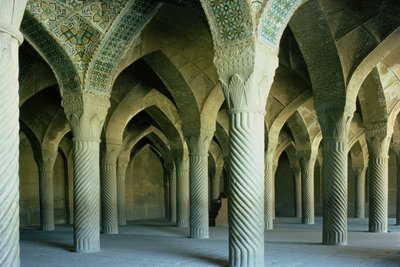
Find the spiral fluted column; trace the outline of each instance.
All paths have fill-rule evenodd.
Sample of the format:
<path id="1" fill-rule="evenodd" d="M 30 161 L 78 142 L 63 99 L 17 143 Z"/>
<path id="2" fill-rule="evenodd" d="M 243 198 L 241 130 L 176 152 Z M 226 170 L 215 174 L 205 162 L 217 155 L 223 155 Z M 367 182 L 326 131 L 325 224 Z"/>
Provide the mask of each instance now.
<path id="1" fill-rule="evenodd" d="M 368 171 L 369 191 L 369 232 L 388 232 L 388 154 L 390 141 L 392 132 L 388 130 L 388 125 L 386 123 L 379 124 L 365 125 L 367 142 L 369 155 Z"/>
<path id="2" fill-rule="evenodd" d="M 177 186 L 177 219 L 176 223 L 177 227 L 189 227 L 190 200 L 189 191 L 189 160 L 187 154 L 183 158 L 179 158 L 175 159 L 176 168 Z"/>
<path id="3" fill-rule="evenodd" d="M 355 217 L 358 218 L 365 218 L 365 177 L 366 169 L 362 167 L 356 167 L 354 168 L 355 180 L 356 189 L 355 196 Z"/>
<path id="4" fill-rule="evenodd" d="M 314 224 L 314 166 L 315 161 L 309 158 L 300 158 L 301 172 L 301 182 L 302 202 L 301 200 L 302 206 L 302 224 Z"/>
<path id="5" fill-rule="evenodd" d="M 117 188 L 117 159 L 120 148 L 120 144 L 112 143 L 106 140 L 105 148 L 103 151 L 101 169 L 102 173 L 101 178 L 101 189 L 102 211 L 102 232 L 105 234 L 118 234 L 118 221 Z"/>
<path id="6" fill-rule="evenodd" d="M 399 146 L 400 148 L 400 143 L 396 142 L 395 143 L 394 147 L 395 147 L 396 156 L 397 168 L 396 167 L 397 173 L 397 197 L 396 214 L 396 225 L 400 225 L 400 151 Z"/>
<path id="7" fill-rule="evenodd" d="M 230 258 L 231 266 L 263 266 L 264 240 L 264 221 L 263 217 L 264 207 L 264 191 L 263 187 L 264 181 L 262 158 L 264 153 L 263 146 L 258 145 L 265 141 L 262 133 L 264 113 L 253 112 L 231 113 L 230 143 L 231 151 L 231 162 L 230 167 L 231 179 L 229 191 L 229 202 Z M 272 223 L 272 206 L 270 206 L 271 210 L 269 221 Z M 268 194 L 271 198 L 272 202 L 272 194 Z"/>
<path id="8" fill-rule="evenodd" d="M 117 197 L 118 219 L 118 224 L 121 225 L 126 225 L 126 175 L 126 171 L 129 163 L 129 159 L 119 157 L 118 159 L 117 174 L 118 178 L 117 183 Z"/>
<path id="9" fill-rule="evenodd" d="M 212 137 L 212 133 L 206 133 L 199 136 L 192 136 L 187 138 L 187 140 L 189 151 L 189 157 L 190 167 L 189 166 L 190 175 L 190 238 L 209 238 L 209 205 L 208 201 L 209 199 L 208 195 L 209 193 L 208 188 L 209 184 L 208 179 L 208 150 Z"/>
<path id="10" fill-rule="evenodd" d="M 177 213 L 177 190 L 176 173 L 175 168 L 176 167 L 172 166 L 169 178 L 170 188 L 170 222 L 172 222 L 176 223 Z"/>
<path id="11" fill-rule="evenodd" d="M 274 155 L 275 149 L 269 146 L 266 153 L 266 159 L 264 173 L 264 222 L 266 230 L 273 230 L 274 210 L 274 175 L 272 159 L 273 155 Z"/>
<path id="12" fill-rule="evenodd" d="M 74 157 L 74 247 L 76 252 L 96 252 L 100 251 L 100 135 L 101 131 L 109 104 L 108 99 L 98 96 L 83 93 L 81 94 L 64 94 L 62 104 L 71 126 L 74 137 L 73 139 Z"/>
<path id="13" fill-rule="evenodd" d="M 52 231 L 55 229 L 54 220 L 54 216 L 53 177 L 53 170 L 55 161 L 57 156 L 57 152 L 56 147 L 52 149 L 42 149 L 42 164 L 39 170 L 39 190 L 40 212 L 40 229 L 44 231 Z"/>
<path id="14" fill-rule="evenodd" d="M 301 180 L 301 168 L 293 168 L 294 183 L 295 191 L 295 215 L 297 218 L 301 218 L 302 216 L 302 194 L 301 189 L 302 185 Z"/>
<path id="15" fill-rule="evenodd" d="M 0 159 L 1 163 L 0 172 L 0 266 L 14 267 L 20 265 L 19 232 L 19 134 L 19 97 L 18 93 L 19 89 L 18 78 L 19 69 L 18 52 L 18 47 L 23 41 L 19 28 L 27 0 L 18 1 L 12 0 L 0 0 L 0 109 Z"/>
<path id="16" fill-rule="evenodd" d="M 220 187 L 220 181 L 223 168 L 223 166 L 216 166 L 216 169 L 214 173 L 212 181 L 211 196 L 212 200 L 218 200 L 221 191 L 222 191 Z"/>
<path id="17" fill-rule="evenodd" d="M 348 136 L 352 115 L 350 111 L 345 110 L 341 103 L 336 103 L 336 101 L 325 103 L 316 103 L 316 108 L 322 131 L 323 137 L 323 206 L 323 244 L 330 245 L 347 245 L 347 198 L 348 192 L 347 177 L 348 171 L 347 167 L 348 155 Z"/>

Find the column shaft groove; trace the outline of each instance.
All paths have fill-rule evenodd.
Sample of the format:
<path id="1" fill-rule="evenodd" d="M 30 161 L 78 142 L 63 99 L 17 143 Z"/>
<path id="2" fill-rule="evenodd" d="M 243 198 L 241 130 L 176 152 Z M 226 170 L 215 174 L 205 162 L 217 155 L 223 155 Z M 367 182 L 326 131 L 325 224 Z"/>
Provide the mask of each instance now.
<path id="1" fill-rule="evenodd" d="M 105 163 L 102 167 L 101 193 L 102 203 L 102 226 L 104 234 L 118 234 L 118 216 L 117 195 L 116 172 L 116 164 L 109 164 Z"/>
<path id="2" fill-rule="evenodd" d="M 19 266 L 20 262 L 19 231 L 19 163 L 19 110 L 18 105 L 19 101 L 18 90 L 18 41 L 7 34 L 0 32 L 0 119 L 1 123 L 0 132 L 0 158 L 1 162 L 0 171 L 0 266 Z M 6 54 L 8 50 L 10 54 Z"/>
<path id="3" fill-rule="evenodd" d="M 264 219 L 263 215 L 264 209 L 264 166 L 263 162 L 264 156 L 263 114 L 255 112 L 242 112 L 231 114 L 230 141 L 230 175 L 229 198 L 229 266 L 264 266 Z"/>
<path id="4" fill-rule="evenodd" d="M 323 181 L 324 185 L 323 204 L 323 244 L 332 245 L 347 245 L 347 163 L 347 141 L 324 140 L 324 148 Z"/>
<path id="5" fill-rule="evenodd" d="M 388 228 L 388 164 L 388 160 L 385 156 L 384 158 L 370 158 L 369 163 L 369 227 L 369 232 L 387 232 Z"/>
<path id="6" fill-rule="evenodd" d="M 100 251 L 100 200 L 99 157 L 99 141 L 75 140 L 74 141 L 74 203 L 74 239 L 75 251 L 80 252 L 96 252 Z"/>
<path id="7" fill-rule="evenodd" d="M 190 234 L 191 238 L 208 238 L 209 236 L 208 192 L 208 156 L 206 155 L 190 154 L 190 222 Z"/>

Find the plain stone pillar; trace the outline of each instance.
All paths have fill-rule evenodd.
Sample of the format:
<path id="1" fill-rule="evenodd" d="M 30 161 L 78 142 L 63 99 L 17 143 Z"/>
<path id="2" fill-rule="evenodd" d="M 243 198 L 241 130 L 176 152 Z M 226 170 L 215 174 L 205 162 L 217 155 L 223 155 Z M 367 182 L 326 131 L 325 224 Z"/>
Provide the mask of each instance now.
<path id="1" fill-rule="evenodd" d="M 332 101 L 332 103 L 320 103 L 316 106 L 319 121 L 321 126 L 323 137 L 323 188 L 324 192 L 323 197 L 323 244 L 330 245 L 347 245 L 347 211 L 348 171 L 347 166 L 348 162 L 348 137 L 351 120 L 350 112 L 345 111 Z"/>
<path id="2" fill-rule="evenodd" d="M 308 158 L 300 158 L 301 172 L 301 182 L 302 202 L 301 200 L 302 206 L 302 224 L 314 224 L 314 164 L 315 160 Z"/>
<path id="3" fill-rule="evenodd" d="M 0 266 L 14 267 L 20 265 L 19 251 L 19 173 L 19 109 L 18 107 L 19 99 L 18 90 L 19 92 L 18 75 L 19 71 L 18 50 L 18 46 L 22 43 L 23 39 L 22 35 L 19 31 L 20 25 L 27 0 L 0 0 L 0 109 L 0 159 L 1 163 L 0 170 Z"/>
<path id="4" fill-rule="evenodd" d="M 54 231 L 55 227 L 54 220 L 54 198 L 53 175 L 53 170 L 55 161 L 57 157 L 57 151 L 55 147 L 51 149 L 42 149 L 42 163 L 40 168 L 39 181 L 39 191 L 40 213 L 40 229 L 44 231 Z"/>
<path id="5" fill-rule="evenodd" d="M 365 178 L 366 168 L 360 167 L 356 167 L 354 168 L 355 180 L 356 189 L 355 206 L 355 217 L 358 218 L 365 218 Z"/>
<path id="6" fill-rule="evenodd" d="M 295 215 L 297 218 L 301 218 L 302 216 L 302 201 L 301 185 L 302 187 L 301 180 L 301 168 L 293 168 L 294 181 L 295 195 Z"/>
<path id="7" fill-rule="evenodd" d="M 74 93 L 63 95 L 62 104 L 72 129 L 73 134 L 74 162 L 74 247 L 76 252 L 96 252 L 100 251 L 100 134 L 109 105 L 109 100 L 103 97 L 91 95 L 83 93 L 80 94 Z"/>
<path id="8" fill-rule="evenodd" d="M 189 148 L 190 176 L 190 238 L 209 238 L 209 210 L 208 195 L 209 193 L 208 188 L 209 184 L 208 177 L 208 149 L 213 135 L 210 133 L 205 134 L 200 134 L 200 136 L 191 136 L 187 138 L 188 148 Z"/>
<path id="9" fill-rule="evenodd" d="M 369 232 L 388 232 L 388 155 L 391 133 L 388 133 L 386 123 L 384 124 L 365 125 L 367 142 L 369 155 L 368 171 L 369 191 Z"/>
<path id="10" fill-rule="evenodd" d="M 118 221 L 117 186 L 117 161 L 118 155 L 120 148 L 121 144 L 112 143 L 106 140 L 105 148 L 103 151 L 101 169 L 102 174 L 101 177 L 101 189 L 102 211 L 102 232 L 105 234 L 118 234 Z"/>
<path id="11" fill-rule="evenodd" d="M 175 159 L 176 168 L 177 184 L 177 219 L 176 223 L 177 227 L 189 227 L 189 214 L 190 208 L 189 185 L 189 160 L 187 154 L 180 158 Z"/>
<path id="12" fill-rule="evenodd" d="M 126 178 L 126 171 L 129 164 L 129 159 L 120 157 L 118 158 L 117 173 L 118 178 L 117 183 L 117 197 L 118 219 L 118 224 L 121 225 L 126 225 L 127 221 L 126 220 L 126 182 L 125 184 Z"/>

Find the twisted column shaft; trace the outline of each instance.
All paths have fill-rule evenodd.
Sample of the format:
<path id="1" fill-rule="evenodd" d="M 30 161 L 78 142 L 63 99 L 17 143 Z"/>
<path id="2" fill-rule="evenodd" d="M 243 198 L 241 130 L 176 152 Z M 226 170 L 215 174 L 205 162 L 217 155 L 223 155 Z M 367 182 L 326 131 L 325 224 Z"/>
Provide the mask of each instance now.
<path id="1" fill-rule="evenodd" d="M 177 190 L 176 175 L 176 171 L 172 170 L 171 172 L 169 182 L 170 180 L 170 222 L 176 222 L 177 214 Z"/>
<path id="2" fill-rule="evenodd" d="M 221 166 L 217 166 L 215 171 L 214 176 L 212 180 L 212 187 L 211 191 L 212 200 L 217 200 L 219 197 L 221 191 L 220 186 L 220 181 L 223 167 Z"/>
<path id="3" fill-rule="evenodd" d="M 230 256 L 229 258 L 230 266 L 264 266 L 264 220 L 263 216 L 264 208 L 264 191 L 263 187 L 264 183 L 263 157 L 264 153 L 263 147 L 264 141 L 263 129 L 264 117 L 262 113 L 252 112 L 238 112 L 230 114 L 230 154 L 230 175 L 229 198 L 229 242 Z M 272 212 L 269 219 L 272 221 Z M 270 182 L 272 179 L 264 179 Z M 269 210 L 272 211 L 272 205 Z"/>
<path id="4" fill-rule="evenodd" d="M 368 174 L 369 186 L 369 232 L 388 232 L 388 158 L 389 146 L 392 134 L 392 128 L 386 123 L 380 123 L 378 124 L 369 124 L 365 125 L 367 142 L 369 155 L 369 164 L 368 162 L 369 170 Z"/>
<path id="5" fill-rule="evenodd" d="M 274 182 L 273 167 L 272 162 L 267 161 L 265 165 L 264 176 L 264 217 L 265 229 L 268 230 L 272 230 L 273 228 L 274 212 Z M 267 153 L 271 153 L 269 152 L 267 151 Z M 269 157 L 269 155 L 266 156 Z"/>
<path id="6" fill-rule="evenodd" d="M 100 134 L 110 103 L 107 98 L 84 93 L 63 94 L 62 105 L 70 123 L 74 137 L 73 141 L 74 155 L 74 243 L 75 251 L 80 252 L 98 252 L 100 249 Z"/>
<path id="7" fill-rule="evenodd" d="M 400 225 L 400 161 L 399 152 L 396 152 L 397 166 L 397 197 L 396 214 L 396 225 Z"/>
<path id="8" fill-rule="evenodd" d="M 302 216 L 302 194 L 301 189 L 302 185 L 301 180 L 301 169 L 299 168 L 295 168 L 293 169 L 294 177 L 295 196 L 295 215 L 297 218 L 301 218 Z"/>
<path id="9" fill-rule="evenodd" d="M 324 176 L 323 185 L 324 190 L 323 199 L 323 244 L 332 245 L 347 245 L 347 141 L 324 140 L 324 151 L 323 178 Z"/>
<path id="10" fill-rule="evenodd" d="M 347 245 L 347 231 L 348 175 L 348 136 L 353 114 L 352 110 L 344 103 L 343 99 L 338 99 L 332 99 L 316 102 L 316 109 L 323 136 L 323 168 L 322 173 L 323 181 L 323 244 L 330 245 Z"/>
<path id="11" fill-rule="evenodd" d="M 189 195 L 189 181 L 188 160 L 186 156 L 184 159 L 178 159 L 175 161 L 176 165 L 177 189 L 177 218 L 176 225 L 179 227 L 188 227 L 189 225 L 190 198 Z"/>
<path id="12" fill-rule="evenodd" d="M 190 234 L 191 238 L 208 238 L 209 234 L 208 193 L 208 155 L 199 155 L 190 153 L 189 158 L 190 156 Z"/>
<path id="13" fill-rule="evenodd" d="M 100 164 L 99 159 L 99 141 L 80 140 L 75 138 L 73 142 L 74 148 L 74 239 L 75 251 L 80 252 L 96 252 L 100 250 L 100 193 L 99 168 Z"/>
<path id="14" fill-rule="evenodd" d="M 102 170 L 101 185 L 102 213 L 102 229 L 104 234 L 118 234 L 118 221 L 117 188 L 117 156 L 119 151 L 120 145 L 106 143 L 106 149 L 104 150 L 103 159 L 101 166 Z"/>
<path id="15" fill-rule="evenodd" d="M 118 224 L 121 225 L 126 225 L 126 182 L 125 184 L 126 178 L 126 172 L 128 165 L 128 159 L 124 160 L 123 161 L 120 157 L 118 160 L 117 174 L 118 178 L 117 183 L 117 198 L 118 220 Z"/>
<path id="16" fill-rule="evenodd" d="M 356 218 L 365 218 L 365 169 L 361 168 L 356 168 L 354 172 L 355 172 L 356 186 L 356 193 L 355 202 L 356 200 L 355 207 L 355 212 Z"/>
<path id="17" fill-rule="evenodd" d="M 302 224 L 314 224 L 314 169 L 314 165 L 311 159 L 300 159 L 301 171 L 301 182 L 302 202 L 301 200 L 302 206 Z"/>
<path id="18" fill-rule="evenodd" d="M 57 155 L 57 151 L 55 150 L 42 149 L 42 166 L 40 167 L 39 182 L 39 190 L 40 212 L 40 226 L 41 230 L 46 231 L 52 231 L 55 229 L 54 220 L 54 210 L 53 175 L 53 171 L 54 165 Z"/>
<path id="19" fill-rule="evenodd" d="M 0 25 L 0 119 L 1 123 L 0 132 L 0 159 L 1 163 L 0 170 L 0 266 L 19 266 L 20 262 L 19 253 L 19 165 L 19 111 L 18 104 L 19 100 L 18 91 L 19 86 L 18 81 L 18 41 L 9 34 L 4 32 Z M 7 5 L 4 0 L 0 4 Z"/>
<path id="20" fill-rule="evenodd" d="M 377 158 L 371 158 L 370 156 L 369 163 L 369 232 L 387 232 L 388 228 L 388 161 L 387 157 Z"/>

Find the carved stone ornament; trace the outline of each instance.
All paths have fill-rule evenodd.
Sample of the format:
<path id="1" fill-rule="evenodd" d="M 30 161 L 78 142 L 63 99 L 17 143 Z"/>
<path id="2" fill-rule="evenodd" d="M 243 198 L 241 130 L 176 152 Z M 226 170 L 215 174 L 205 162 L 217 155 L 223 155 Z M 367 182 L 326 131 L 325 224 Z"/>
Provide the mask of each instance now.
<path id="1" fill-rule="evenodd" d="M 110 101 L 105 97 L 93 95 L 86 93 L 71 93 L 63 95 L 62 105 L 69 121 L 75 138 L 93 140 L 99 140 L 102 128 L 108 109 L 110 105 Z"/>

